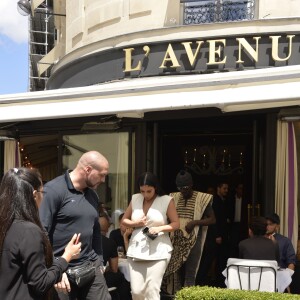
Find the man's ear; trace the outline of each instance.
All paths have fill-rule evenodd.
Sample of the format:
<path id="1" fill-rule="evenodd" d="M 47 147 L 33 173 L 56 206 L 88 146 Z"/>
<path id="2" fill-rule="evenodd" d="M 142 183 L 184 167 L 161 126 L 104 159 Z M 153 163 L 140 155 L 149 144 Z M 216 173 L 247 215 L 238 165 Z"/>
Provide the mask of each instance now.
<path id="1" fill-rule="evenodd" d="M 253 233 L 251 229 L 249 227 L 248 231 L 249 237 L 252 237 L 253 235 Z"/>
<path id="2" fill-rule="evenodd" d="M 87 166 L 84 168 L 87 174 L 91 173 L 92 169 L 92 167 L 91 166 Z"/>

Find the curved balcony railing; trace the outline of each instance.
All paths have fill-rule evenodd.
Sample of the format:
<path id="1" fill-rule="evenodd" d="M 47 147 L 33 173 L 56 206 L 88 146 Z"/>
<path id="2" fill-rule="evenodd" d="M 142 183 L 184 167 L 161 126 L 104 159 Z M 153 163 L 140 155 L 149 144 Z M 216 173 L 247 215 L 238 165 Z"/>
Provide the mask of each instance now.
<path id="1" fill-rule="evenodd" d="M 219 22 L 227 22 L 245 20 L 249 20 L 254 19 L 255 4 L 255 0 L 190 0 L 180 0 L 183 5 L 183 24 L 187 25 L 194 24 L 208 23 Z"/>

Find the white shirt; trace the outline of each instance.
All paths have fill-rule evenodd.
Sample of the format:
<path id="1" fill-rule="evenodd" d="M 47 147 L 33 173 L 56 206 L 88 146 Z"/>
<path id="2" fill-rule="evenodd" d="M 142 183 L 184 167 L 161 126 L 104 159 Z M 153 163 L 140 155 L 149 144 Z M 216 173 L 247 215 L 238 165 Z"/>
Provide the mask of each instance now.
<path id="1" fill-rule="evenodd" d="M 160 232 L 157 238 L 153 240 L 150 239 L 142 233 L 143 228 L 135 228 L 131 236 L 127 253 L 127 256 L 137 259 L 146 260 L 157 260 L 169 258 L 173 249 L 171 241 L 168 232 Z M 162 196 L 157 196 L 153 202 L 146 215 L 147 219 L 147 225 L 149 228 L 155 226 L 159 226 L 163 225 L 168 224 L 167 215 L 167 209 L 172 197 L 166 195 Z M 140 194 L 136 194 L 132 196 L 132 214 L 131 219 L 134 221 L 139 219 L 144 216 L 143 207 L 143 203 L 144 197 Z"/>
<path id="2" fill-rule="evenodd" d="M 240 222 L 241 220 L 241 212 L 242 202 L 242 198 L 237 198 L 239 197 L 235 196 L 235 209 L 234 222 Z"/>

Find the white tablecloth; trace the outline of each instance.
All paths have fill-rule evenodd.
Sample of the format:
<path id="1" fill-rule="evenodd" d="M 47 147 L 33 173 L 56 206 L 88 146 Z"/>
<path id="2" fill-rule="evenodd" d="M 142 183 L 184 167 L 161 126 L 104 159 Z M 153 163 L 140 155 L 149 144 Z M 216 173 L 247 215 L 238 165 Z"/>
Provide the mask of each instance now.
<path id="1" fill-rule="evenodd" d="M 288 268 L 286 269 L 279 269 L 277 272 L 277 286 L 278 292 L 282 292 L 283 293 L 287 287 L 291 284 L 292 280 L 292 276 L 294 272 L 294 271 Z"/>
<path id="2" fill-rule="evenodd" d="M 120 272 L 122 272 L 123 273 L 126 280 L 130 282 L 130 280 L 129 265 L 127 259 L 121 258 L 119 258 L 118 265 Z"/>
<path id="3" fill-rule="evenodd" d="M 293 270 L 286 268 L 288 269 L 279 269 L 277 272 L 277 291 L 283 293 L 287 287 L 291 284 L 292 280 L 292 276 L 294 272 Z M 225 278 L 225 283 L 227 287 L 227 281 L 226 274 L 227 276 L 226 269 L 221 273 L 223 274 Z"/>

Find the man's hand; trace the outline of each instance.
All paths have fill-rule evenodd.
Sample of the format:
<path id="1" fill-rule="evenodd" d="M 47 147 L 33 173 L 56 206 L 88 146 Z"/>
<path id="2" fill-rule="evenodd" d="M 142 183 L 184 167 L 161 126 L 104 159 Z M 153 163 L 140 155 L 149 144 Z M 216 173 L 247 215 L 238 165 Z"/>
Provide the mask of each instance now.
<path id="1" fill-rule="evenodd" d="M 194 221 L 190 221 L 185 227 L 186 232 L 190 234 L 193 230 L 195 226 Z"/>
<path id="2" fill-rule="evenodd" d="M 274 238 L 274 234 L 270 234 L 266 236 L 268 237 L 266 238 L 268 238 L 274 242 L 276 241 L 275 236 Z"/>
<path id="3" fill-rule="evenodd" d="M 58 293 L 59 292 L 63 292 L 64 294 L 68 294 L 71 290 L 70 284 L 66 273 L 63 273 L 61 282 L 58 283 L 54 285 L 54 286 Z"/>

